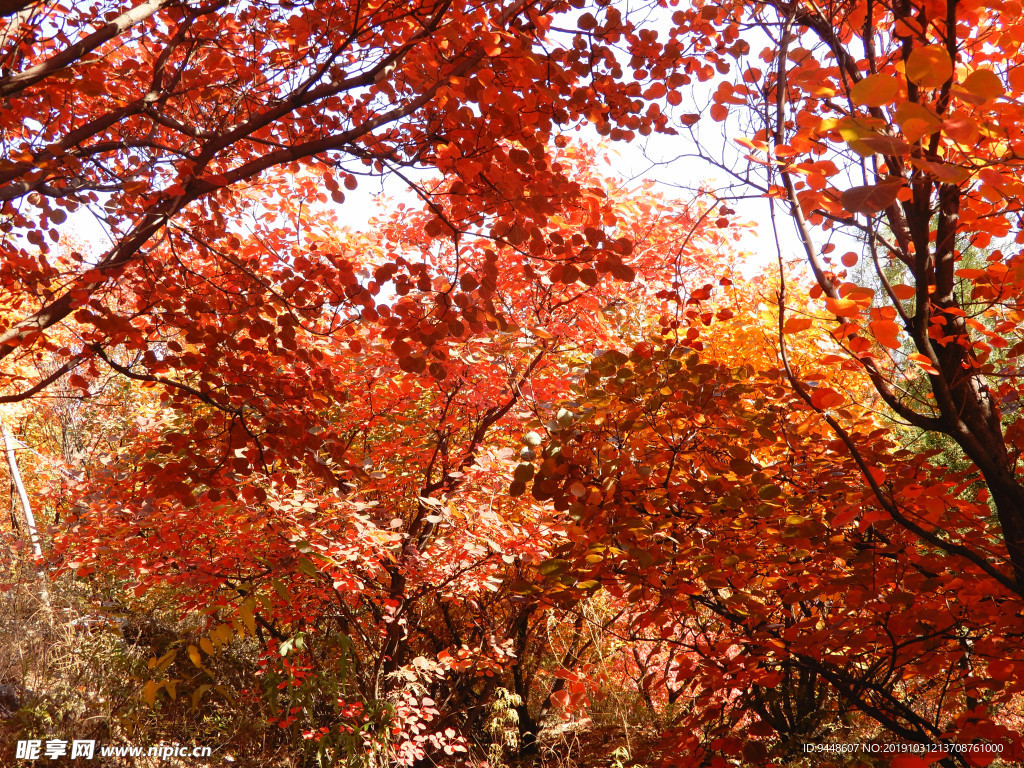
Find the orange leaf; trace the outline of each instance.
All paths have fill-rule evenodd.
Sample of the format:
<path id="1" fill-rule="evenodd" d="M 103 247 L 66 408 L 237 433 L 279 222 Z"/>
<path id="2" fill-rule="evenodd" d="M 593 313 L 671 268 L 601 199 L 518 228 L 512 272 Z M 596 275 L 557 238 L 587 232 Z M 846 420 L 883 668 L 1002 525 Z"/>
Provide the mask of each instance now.
<path id="1" fill-rule="evenodd" d="M 911 158 L 910 162 L 916 167 L 926 173 L 933 178 L 943 183 L 952 184 L 958 184 L 968 179 L 970 175 L 970 171 L 959 166 L 946 163 L 929 161 L 917 158 Z"/>
<path id="2" fill-rule="evenodd" d="M 882 320 L 869 322 L 869 327 L 876 340 L 881 344 L 892 349 L 900 349 L 900 344 L 898 340 L 899 330 L 899 326 L 894 322 L 890 320 Z"/>
<path id="3" fill-rule="evenodd" d="M 894 118 L 907 140 L 912 142 L 937 131 L 942 125 L 941 120 L 929 109 L 914 102 L 903 102 L 896 109 Z"/>
<path id="4" fill-rule="evenodd" d="M 879 107 L 891 103 L 895 98 L 898 92 L 899 84 L 896 78 L 892 75 L 872 74 L 855 84 L 850 91 L 850 99 L 856 106 Z"/>
<path id="5" fill-rule="evenodd" d="M 931 375 L 939 375 L 939 371 L 935 369 L 930 360 L 924 355 L 917 353 L 913 353 L 907 356 L 911 360 L 920 368 Z"/>
<path id="6" fill-rule="evenodd" d="M 844 401 L 844 397 L 831 388 L 824 387 L 815 390 L 811 395 L 811 403 L 816 409 L 824 410 L 841 405 Z"/>
<path id="7" fill-rule="evenodd" d="M 963 82 L 961 88 L 977 99 L 976 103 L 981 104 L 999 97 L 1005 93 L 1005 87 L 997 74 L 991 70 L 979 69 L 970 74 Z"/>
<path id="8" fill-rule="evenodd" d="M 914 18 L 907 16 L 897 20 L 894 29 L 894 35 L 901 37 L 917 37 L 924 34 L 921 24 Z"/>
<path id="9" fill-rule="evenodd" d="M 796 317 L 787 319 L 784 326 L 784 333 L 797 333 L 810 328 L 813 324 L 812 320 L 805 318 L 797 318 Z"/>
<path id="10" fill-rule="evenodd" d="M 914 50 L 909 56 L 906 63 L 906 75 L 910 81 L 924 88 L 939 88 L 953 76 L 953 63 L 945 48 L 939 45 L 930 45 Z"/>
<path id="11" fill-rule="evenodd" d="M 966 279 L 976 279 L 984 276 L 987 274 L 985 270 L 965 268 L 955 270 L 955 275 Z"/>
<path id="12" fill-rule="evenodd" d="M 733 140 L 737 143 L 746 148 L 754 151 L 767 149 L 767 144 L 764 142 L 759 140 L 755 141 L 745 137 L 741 137 Z"/>
<path id="13" fill-rule="evenodd" d="M 874 154 L 893 155 L 904 154 L 910 151 L 911 145 L 899 138 L 877 133 L 872 133 L 850 142 L 850 147 L 863 156 Z"/>
<path id="14" fill-rule="evenodd" d="M 908 300 L 912 298 L 916 295 L 916 289 L 911 286 L 903 284 L 897 284 L 892 286 L 892 291 L 896 298 L 902 300 Z"/>
<path id="15" fill-rule="evenodd" d="M 843 298 L 836 299 L 830 297 L 826 297 L 825 302 L 827 309 L 833 314 L 839 317 L 852 317 L 860 314 L 860 307 L 854 300 Z"/>
<path id="16" fill-rule="evenodd" d="M 899 191 L 903 185 L 903 179 L 889 179 L 878 184 L 858 186 L 847 190 L 842 193 L 842 205 L 852 213 L 861 213 L 869 215 L 879 212 L 895 202 Z"/>
<path id="17" fill-rule="evenodd" d="M 979 127 L 976 120 L 962 111 L 957 111 L 944 120 L 942 126 L 943 132 L 959 144 L 972 145 L 976 143 L 979 137 Z"/>

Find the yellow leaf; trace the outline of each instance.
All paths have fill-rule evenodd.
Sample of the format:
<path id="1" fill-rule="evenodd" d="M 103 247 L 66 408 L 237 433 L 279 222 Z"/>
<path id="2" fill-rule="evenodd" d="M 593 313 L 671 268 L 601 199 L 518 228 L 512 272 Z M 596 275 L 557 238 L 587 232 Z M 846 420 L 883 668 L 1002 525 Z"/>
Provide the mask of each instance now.
<path id="1" fill-rule="evenodd" d="M 896 137 L 875 133 L 870 133 L 858 139 L 849 142 L 850 146 L 860 155 L 866 157 L 873 154 L 892 155 L 904 154 L 910 151 L 911 147 L 908 143 Z"/>
<path id="2" fill-rule="evenodd" d="M 142 693 L 142 699 L 144 703 L 151 707 L 154 705 L 159 686 L 155 681 L 149 680 L 144 685 Z"/>
<path id="3" fill-rule="evenodd" d="M 207 690 L 208 690 L 213 686 L 210 684 L 203 684 L 193 691 L 191 698 L 192 702 L 192 709 L 195 710 L 198 706 L 200 700 Z"/>
<path id="4" fill-rule="evenodd" d="M 156 671 L 161 672 L 172 662 L 176 656 L 177 650 L 175 649 L 171 649 L 152 665 L 151 668 L 155 667 Z"/>
<path id="5" fill-rule="evenodd" d="M 839 131 L 843 139 L 848 142 L 855 141 L 872 132 L 871 126 L 867 126 L 862 122 L 852 117 L 847 116 L 840 119 L 836 124 L 835 129 Z"/>
<path id="6" fill-rule="evenodd" d="M 189 645 L 187 649 L 188 656 L 194 665 L 198 668 L 202 667 L 201 655 L 198 648 L 194 645 Z"/>
<path id="7" fill-rule="evenodd" d="M 213 655 L 215 650 L 214 645 L 208 637 L 204 637 L 200 639 L 199 644 L 203 651 L 204 651 L 209 655 Z"/>
<path id="8" fill-rule="evenodd" d="M 850 93 L 850 98 L 853 103 L 859 106 L 878 107 L 891 103 L 895 98 L 898 92 L 899 86 L 898 80 L 893 75 L 873 74 L 866 77 L 854 85 Z"/>
<path id="9" fill-rule="evenodd" d="M 924 88 L 939 88 L 953 76 L 953 63 L 945 48 L 939 45 L 930 45 L 913 50 L 906 62 L 906 75 L 910 81 Z"/>
<path id="10" fill-rule="evenodd" d="M 280 579 L 275 578 L 270 582 L 279 596 L 286 602 L 291 603 L 291 594 Z"/>
<path id="11" fill-rule="evenodd" d="M 226 624 L 220 624 L 210 632 L 210 636 L 216 646 L 224 645 L 230 642 L 232 638 L 232 631 L 230 625 Z"/>
<path id="12" fill-rule="evenodd" d="M 234 703 L 234 697 L 231 690 L 227 687 L 223 685 L 215 685 L 214 690 L 222 695 L 226 699 L 230 702 Z"/>
<path id="13" fill-rule="evenodd" d="M 244 601 L 240 607 L 239 612 L 240 617 L 250 636 L 255 636 L 256 632 L 256 625 L 254 613 L 256 604 L 254 599 L 250 597 Z"/>

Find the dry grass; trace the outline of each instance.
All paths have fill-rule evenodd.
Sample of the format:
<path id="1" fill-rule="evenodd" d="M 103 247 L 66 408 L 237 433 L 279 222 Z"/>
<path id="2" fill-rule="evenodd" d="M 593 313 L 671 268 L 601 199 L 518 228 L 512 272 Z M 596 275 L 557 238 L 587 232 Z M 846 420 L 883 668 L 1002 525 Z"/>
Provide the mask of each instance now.
<path id="1" fill-rule="evenodd" d="M 213 749 L 213 762 L 248 768 L 286 768 L 297 764 L 290 760 L 288 745 L 266 725 L 265 713 L 249 708 L 236 709 L 211 696 L 193 710 L 188 688 L 174 701 L 164 698 L 153 708 L 141 701 L 142 685 L 151 677 L 148 660 L 186 642 L 193 627 L 151 611 L 115 611 L 102 595 L 69 578 L 48 582 L 49 606 L 40 598 L 40 581 L 33 568 L 12 558 L 0 562 L 0 679 L 0 765 L 15 765 L 16 741 L 23 739 L 95 740 L 97 744 L 150 746 L 162 743 L 207 746 Z M 245 677 L 251 649 L 239 648 L 234 656 L 225 654 L 218 672 L 227 680 Z M 196 766 L 197 761 L 104 758 L 104 766 Z M 183 658 L 170 673 L 186 677 L 192 670 Z"/>

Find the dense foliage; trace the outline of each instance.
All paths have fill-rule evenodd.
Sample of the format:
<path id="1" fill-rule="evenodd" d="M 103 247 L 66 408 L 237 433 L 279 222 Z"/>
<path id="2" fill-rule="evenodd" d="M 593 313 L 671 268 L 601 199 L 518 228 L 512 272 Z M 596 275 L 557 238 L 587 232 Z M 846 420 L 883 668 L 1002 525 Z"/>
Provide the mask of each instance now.
<path id="1" fill-rule="evenodd" d="M 291 0 L 0 2 L 0 415 L 8 429 L 12 511 L 2 585 L 10 661 L 0 661 L 3 751 L 20 738 L 166 739 L 211 744 L 244 765 L 461 765 L 611 761 L 619 765 L 983 765 L 1024 760 L 1024 487 L 1019 479 L 1023 276 L 1020 257 L 1022 65 L 1014 2 L 682 2 Z M 598 173 L 594 138 L 660 147 L 702 162 L 667 166 L 676 193 Z M 417 202 L 388 200 L 365 227 L 348 219 L 353 191 L 372 182 L 411 190 Z M 880 751 L 806 751 L 856 742 Z M 565 733 L 604 744 L 573 752 Z"/>

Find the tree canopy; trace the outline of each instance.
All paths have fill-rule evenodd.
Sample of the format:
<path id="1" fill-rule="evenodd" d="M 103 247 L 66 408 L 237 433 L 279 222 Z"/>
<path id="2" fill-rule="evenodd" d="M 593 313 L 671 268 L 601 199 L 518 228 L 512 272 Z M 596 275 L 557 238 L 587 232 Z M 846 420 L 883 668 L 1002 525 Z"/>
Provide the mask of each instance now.
<path id="1" fill-rule="evenodd" d="M 592 734 L 625 724 L 617 765 L 823 765 L 1008 765 L 1024 758 L 1024 490 L 1020 478 L 1024 276 L 1020 256 L 1023 65 L 1013 2 L 620 2 L 101 0 L 91 3 L 0 2 L 0 416 L 17 436 L 7 453 L 13 501 L 19 460 L 40 528 L 12 517 L 2 585 L 12 623 L 91 627 L 68 644 L 103 656 L 87 683 L 37 691 L 27 672 L 0 667 L 0 682 L 14 687 L 12 739 L 208 735 L 249 765 L 548 765 L 561 717 Z M 647 180 L 597 170 L 617 145 L 649 153 Z M 414 194 L 387 200 L 364 227 L 350 211 L 359 185 Z M 43 585 L 47 610 L 31 620 L 22 600 Z"/>

